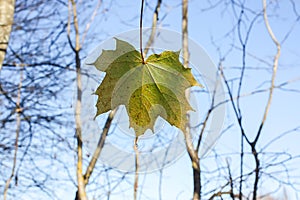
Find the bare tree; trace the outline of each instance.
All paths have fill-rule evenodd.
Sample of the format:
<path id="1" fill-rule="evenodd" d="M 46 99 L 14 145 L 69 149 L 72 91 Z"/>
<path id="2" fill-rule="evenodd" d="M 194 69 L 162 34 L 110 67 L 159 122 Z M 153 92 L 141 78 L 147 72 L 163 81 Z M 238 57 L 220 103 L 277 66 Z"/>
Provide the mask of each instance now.
<path id="1" fill-rule="evenodd" d="M 132 197 L 132 188 L 139 199 L 152 198 L 152 194 L 145 194 L 145 189 L 149 188 L 145 177 L 153 175 L 149 174 L 140 177 L 117 171 L 96 162 L 101 154 L 116 111 L 111 111 L 99 131 L 99 138 L 94 152 L 88 152 L 83 142 L 82 123 L 82 76 L 90 76 L 81 66 L 83 60 L 91 48 L 113 32 L 106 27 L 101 28 L 101 20 L 111 24 L 110 17 L 118 17 L 122 28 L 114 26 L 116 32 L 138 26 L 140 7 L 136 6 L 136 13 L 128 14 L 132 20 L 127 21 L 115 14 L 129 8 L 123 5 L 134 3 L 113 1 L 55 1 L 31 0 L 29 1 L 16 1 L 15 6 L 13 1 L 1 1 L 0 6 L 8 4 L 0 13 L 0 62 L 2 67 L 0 75 L 0 188 L 5 199 L 20 199 L 21 195 L 27 199 L 60 199 L 63 190 L 76 194 L 75 199 L 112 199 L 120 197 L 120 193 Z M 184 66 L 189 67 L 188 34 L 198 31 L 200 35 L 205 35 L 209 28 L 196 29 L 195 19 L 208 18 L 217 10 L 222 18 L 228 16 L 231 22 L 224 27 L 221 18 L 215 26 L 223 27 L 222 31 L 211 31 L 211 42 L 215 47 L 215 53 L 219 55 L 219 72 L 223 80 L 226 91 L 226 100 L 216 103 L 212 94 L 195 142 L 187 129 L 185 134 L 187 151 L 191 161 L 191 168 L 180 171 L 182 177 L 192 172 L 193 199 L 261 199 L 271 197 L 276 198 L 284 186 L 299 192 L 299 184 L 292 175 L 292 165 L 300 156 L 287 151 L 274 151 L 273 145 L 283 145 L 281 141 L 300 131 L 299 124 L 284 130 L 274 130 L 274 135 L 265 142 L 274 113 L 276 106 L 276 92 L 299 94 L 298 84 L 300 78 L 288 79 L 280 76 L 280 67 L 285 66 L 284 51 L 289 48 L 287 44 L 298 26 L 300 21 L 298 5 L 293 0 L 288 1 L 291 26 L 279 34 L 273 20 L 280 19 L 281 2 L 263 0 L 263 5 L 255 5 L 245 1 L 189 1 L 175 2 L 158 0 L 154 2 L 145 1 L 144 23 L 152 24 L 153 28 L 142 56 L 146 56 L 157 36 L 157 25 L 174 27 L 182 22 L 182 35 Z M 220 104 L 228 106 L 227 122 L 222 131 L 221 144 L 215 146 L 209 156 L 201 157 L 200 151 L 205 138 L 209 133 L 208 126 L 211 114 Z M 161 200 L 167 195 L 164 189 L 170 185 L 163 172 L 168 168 L 159 171 L 158 195 Z M 261 46 L 251 39 L 258 32 L 265 41 L 269 40 L 262 54 Z M 249 112 L 249 105 L 259 118 L 254 125 L 250 119 L 255 115 Z M 167 17 L 177 15 L 182 9 L 182 18 L 175 21 Z M 264 190 L 264 184 L 270 181 L 275 185 L 268 191 Z M 256 85 L 249 87 L 254 79 Z M 251 59 L 258 63 L 255 67 Z M 15 16 L 12 24 L 13 9 Z M 230 62 L 233 56 L 235 62 Z M 235 141 L 232 135 L 240 141 Z"/>
<path id="2" fill-rule="evenodd" d="M 232 52 L 231 48 L 224 57 L 220 57 L 220 62 L 219 69 L 228 93 L 229 99 L 220 103 L 231 105 L 236 119 L 235 123 L 238 125 L 241 136 L 240 167 L 240 173 L 239 177 L 232 173 L 230 163 L 223 167 L 208 171 L 199 169 L 201 165 L 205 166 L 205 159 L 199 159 L 199 148 L 202 142 L 204 132 L 206 128 L 206 124 L 209 118 L 211 113 L 218 105 L 214 105 L 214 97 L 212 97 L 212 103 L 202 124 L 202 128 L 198 136 L 198 140 L 194 148 L 191 137 L 187 132 L 185 135 L 187 146 L 187 150 L 192 162 L 193 174 L 193 180 L 194 190 L 193 199 L 201 199 L 201 193 L 203 192 L 205 196 L 210 194 L 209 200 L 219 197 L 228 196 L 232 199 L 242 199 L 246 198 L 259 199 L 259 182 L 263 180 L 262 176 L 270 165 L 284 165 L 289 159 L 284 161 L 271 163 L 267 166 L 261 164 L 263 161 L 262 155 L 266 155 L 268 153 L 258 149 L 259 140 L 262 136 L 263 128 L 266 123 L 267 115 L 268 117 L 274 91 L 277 87 L 275 83 L 275 79 L 278 69 L 278 62 L 280 54 L 281 44 L 276 38 L 269 23 L 267 15 L 267 2 L 263 1 L 262 9 L 258 11 L 254 11 L 251 7 L 247 7 L 246 3 L 231 1 L 234 15 L 237 19 L 236 26 L 231 30 L 234 35 L 236 30 L 240 44 L 240 49 L 242 53 L 242 66 L 238 68 L 240 71 L 239 76 L 233 79 L 225 78 L 225 71 L 223 65 L 225 58 Z M 259 60 L 272 66 L 271 86 L 264 90 L 255 91 L 250 94 L 241 94 L 245 83 L 245 79 L 247 67 L 246 56 L 253 56 L 247 52 L 247 46 L 253 28 L 260 18 L 263 18 L 268 32 L 276 47 L 277 51 L 274 57 L 272 64 L 264 60 Z M 253 133 L 249 133 L 245 128 L 246 122 L 242 119 L 247 117 L 243 110 L 241 100 L 247 96 L 251 96 L 261 92 L 268 92 L 268 97 L 262 119 L 259 123 L 258 129 L 252 141 L 250 138 L 253 137 Z M 206 185 L 214 179 L 219 180 L 218 176 L 213 178 L 207 173 L 219 172 L 219 177 L 223 168 L 227 168 L 228 178 L 223 180 L 224 184 L 215 190 L 207 191 L 201 187 L 201 176 L 210 177 L 207 182 L 202 185 Z M 188 60 L 188 50 L 186 37 L 187 33 L 186 19 L 187 15 L 186 9 L 187 5 L 187 1 L 183 1 L 182 5 L 183 9 L 183 50 L 184 62 L 187 67 Z M 253 156 L 254 162 L 254 168 L 245 173 L 245 156 L 247 156 L 247 163 L 249 154 Z M 210 8 L 202 9 L 205 11 L 215 8 L 223 3 L 217 1 L 216 4 L 212 4 Z M 289 29 L 284 40 L 285 41 L 290 34 Z M 226 38 L 232 33 L 225 33 Z M 284 152 L 277 152 L 278 157 Z M 290 185 L 289 181 L 284 184 Z M 253 17 L 251 20 L 249 12 Z M 241 10 L 239 14 L 237 10 Z M 226 8 L 229 6 L 226 3 Z M 217 46 L 218 50 L 221 48 Z M 246 31 L 243 30 L 247 27 Z M 297 130 L 297 128 L 292 130 Z"/>
<path id="3" fill-rule="evenodd" d="M 72 156 L 75 152 L 72 143 L 74 136 L 72 130 L 75 124 L 72 120 L 72 89 L 72 83 L 77 79 L 79 96 L 77 106 L 76 118 L 77 130 L 80 130 L 80 121 L 77 116 L 80 112 L 80 66 L 81 58 L 79 53 L 82 48 L 84 38 L 88 33 L 89 28 L 99 9 L 102 2 L 98 1 L 95 8 L 91 9 L 93 15 L 82 22 L 86 27 L 82 33 L 82 42 L 79 41 L 79 24 L 77 20 L 77 13 L 75 1 L 70 4 L 72 8 L 69 23 L 66 14 L 62 19 L 60 14 L 68 11 L 68 3 L 60 2 L 47 2 L 42 0 L 31 2 L 16 2 L 16 16 L 11 38 L 16 42 L 9 46 L 7 55 L 3 65 L 0 82 L 1 100 L 1 148 L 1 173 L 3 178 L 7 179 L 5 189 L 3 186 L 4 198 L 12 196 L 16 197 L 29 187 L 25 195 L 40 195 L 45 194 L 48 198 L 59 199 L 55 190 L 52 186 L 63 182 L 66 187 L 71 188 L 77 185 L 73 176 L 73 164 L 65 160 L 72 160 Z M 112 118 L 109 118 L 97 148 L 88 164 L 86 171 L 78 177 L 85 188 L 94 169 L 105 140 Z M 75 48 L 73 48 L 69 30 L 71 26 L 75 29 Z M 81 137 L 77 137 L 79 153 L 83 157 Z M 11 134 L 14 123 L 17 127 L 15 139 Z M 52 20 L 53 23 L 46 30 L 43 26 Z M 40 193 L 30 192 L 39 187 Z M 78 167 L 84 163 L 84 158 L 81 158 Z M 20 82 L 17 76 L 21 73 L 23 78 Z M 59 172 L 52 173 L 55 168 L 60 168 Z M 12 186 L 12 180 L 15 180 L 15 187 Z M 85 3 L 80 10 L 84 10 Z M 74 71 L 77 76 L 73 77 Z"/>

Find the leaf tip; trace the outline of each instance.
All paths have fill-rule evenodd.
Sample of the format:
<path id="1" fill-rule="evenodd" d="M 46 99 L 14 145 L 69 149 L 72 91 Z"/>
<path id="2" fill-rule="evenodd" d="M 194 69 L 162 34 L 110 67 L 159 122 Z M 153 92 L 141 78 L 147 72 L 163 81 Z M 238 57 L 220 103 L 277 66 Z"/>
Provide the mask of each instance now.
<path id="1" fill-rule="evenodd" d="M 196 86 L 197 86 L 201 88 L 205 88 L 203 85 L 197 82 L 196 83 L 195 87 Z"/>

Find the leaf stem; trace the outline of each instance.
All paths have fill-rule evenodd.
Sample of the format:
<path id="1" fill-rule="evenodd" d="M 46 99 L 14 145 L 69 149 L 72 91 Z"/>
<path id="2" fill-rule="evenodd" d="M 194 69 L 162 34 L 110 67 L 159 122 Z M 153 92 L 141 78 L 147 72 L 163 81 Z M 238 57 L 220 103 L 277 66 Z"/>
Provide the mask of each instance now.
<path id="1" fill-rule="evenodd" d="M 140 22 L 140 51 L 143 65 L 144 64 L 145 64 L 144 56 L 142 46 L 142 31 L 143 23 L 142 25 L 143 19 L 143 14 L 144 4 L 144 0 L 142 0 L 141 7 Z"/>

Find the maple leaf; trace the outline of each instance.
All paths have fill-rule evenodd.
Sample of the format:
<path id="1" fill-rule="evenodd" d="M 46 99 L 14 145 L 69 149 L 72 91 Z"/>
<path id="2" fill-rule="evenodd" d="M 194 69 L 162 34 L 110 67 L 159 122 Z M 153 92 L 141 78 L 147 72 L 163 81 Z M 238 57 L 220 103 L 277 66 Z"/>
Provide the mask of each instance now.
<path id="1" fill-rule="evenodd" d="M 130 125 L 135 131 L 137 137 L 141 135 L 149 128 L 153 131 L 154 123 L 159 115 L 171 124 L 184 131 L 187 121 L 186 113 L 192 109 L 187 100 L 185 94 L 185 90 L 193 86 L 201 86 L 195 79 L 192 74 L 190 68 L 184 68 L 179 59 L 179 52 L 167 51 L 157 54 L 150 55 L 143 64 L 140 52 L 135 49 L 132 45 L 122 40 L 116 39 L 116 50 L 103 50 L 101 55 L 97 59 L 94 64 L 97 69 L 107 73 L 103 81 L 94 93 L 99 96 L 96 104 L 97 110 L 97 116 L 110 110 L 114 109 L 120 105 L 125 105 L 129 117 Z"/>

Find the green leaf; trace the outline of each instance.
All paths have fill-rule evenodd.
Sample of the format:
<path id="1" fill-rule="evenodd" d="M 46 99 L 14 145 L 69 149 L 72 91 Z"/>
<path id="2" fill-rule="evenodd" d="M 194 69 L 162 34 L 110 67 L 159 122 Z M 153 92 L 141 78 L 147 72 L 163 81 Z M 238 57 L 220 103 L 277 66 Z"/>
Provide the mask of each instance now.
<path id="1" fill-rule="evenodd" d="M 97 69 L 106 73 L 105 78 L 97 89 L 95 93 L 98 97 L 96 106 L 97 110 L 96 117 L 101 114 L 113 109 L 120 105 L 125 105 L 130 121 L 130 125 L 135 131 L 136 136 L 140 136 L 148 129 L 152 130 L 157 117 L 160 116 L 166 120 L 171 124 L 184 131 L 187 121 L 186 113 L 192 109 L 187 100 L 185 94 L 185 90 L 193 86 L 202 86 L 194 79 L 190 68 L 184 68 L 179 59 L 179 52 L 167 51 L 160 54 L 154 54 L 148 57 L 143 65 L 140 52 L 127 42 L 116 39 L 116 50 L 104 50 L 94 64 Z"/>

